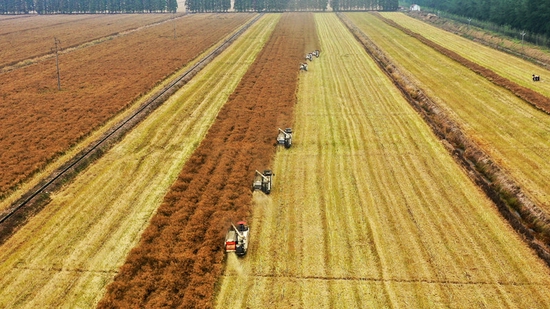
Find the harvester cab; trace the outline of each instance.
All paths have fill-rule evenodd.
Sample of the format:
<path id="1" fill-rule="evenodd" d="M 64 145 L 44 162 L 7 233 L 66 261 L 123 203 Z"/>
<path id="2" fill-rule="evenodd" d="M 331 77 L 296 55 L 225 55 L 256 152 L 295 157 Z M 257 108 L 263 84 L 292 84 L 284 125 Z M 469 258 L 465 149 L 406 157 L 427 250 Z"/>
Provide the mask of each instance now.
<path id="1" fill-rule="evenodd" d="M 263 174 L 260 172 L 256 170 L 256 172 L 253 184 L 253 191 L 256 190 L 260 190 L 266 194 L 270 194 L 272 186 L 272 178 L 274 175 L 271 170 L 264 170 Z"/>
<path id="2" fill-rule="evenodd" d="M 283 132 L 283 130 L 279 128 L 279 132 L 277 138 L 277 144 L 280 145 L 284 145 L 285 148 L 290 148 L 292 144 L 292 129 L 290 128 L 286 128 Z"/>
<path id="3" fill-rule="evenodd" d="M 244 256 L 247 252 L 248 246 L 249 232 L 249 228 L 245 221 L 239 221 L 236 226 L 231 222 L 231 227 L 226 235 L 225 242 L 225 248 L 226 252 L 235 252 L 237 256 Z"/>

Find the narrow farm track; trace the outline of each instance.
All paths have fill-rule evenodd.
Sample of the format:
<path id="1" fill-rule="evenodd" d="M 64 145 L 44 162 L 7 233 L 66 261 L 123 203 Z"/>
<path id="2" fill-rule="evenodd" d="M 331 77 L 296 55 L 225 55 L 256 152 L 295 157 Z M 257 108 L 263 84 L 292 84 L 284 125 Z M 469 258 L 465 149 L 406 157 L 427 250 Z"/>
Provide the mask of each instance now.
<path id="1" fill-rule="evenodd" d="M 353 14 L 346 14 L 362 31 L 391 57 L 394 63 L 430 97 L 444 109 L 461 127 L 463 131 L 521 186 L 522 190 L 548 215 L 550 211 L 550 186 L 547 180 L 550 176 L 550 152 L 550 143 L 548 139 L 550 135 L 550 118 L 545 114 L 535 109 L 508 91 L 494 84 L 415 39 L 388 25 L 370 14 Z M 420 61 L 423 65 L 419 66 Z"/>
<path id="2" fill-rule="evenodd" d="M 547 97 L 550 97 L 550 71 L 520 58 L 491 48 L 438 28 L 400 13 L 381 13 L 382 16 L 390 19 L 402 26 L 420 34 L 426 38 L 449 49 L 470 60 L 477 63 L 518 84 L 538 92 Z M 532 78 L 533 73 L 542 76 L 541 82 L 533 83 Z"/>
<path id="3" fill-rule="evenodd" d="M 101 159 L 76 178 L 74 182 L 52 197 L 52 202 L 0 248 L 0 308 L 77 307 L 93 307 L 101 298 L 107 285 L 115 276 L 129 251 L 137 242 L 142 232 L 185 163 L 205 135 L 220 110 L 269 37 L 279 19 L 276 15 L 269 15 L 262 18 L 175 95 L 129 134 Z"/>
<path id="4" fill-rule="evenodd" d="M 174 39 L 170 36 L 173 32 L 173 25 L 167 23 L 148 28 L 110 41 L 63 55 L 62 61 L 62 90 L 58 92 L 55 74 L 55 60 L 44 61 L 21 69 L 1 74 L 0 85 L 0 131 L 5 133 L 0 140 L 0 148 L 4 149 L 0 154 L 0 200 L 6 196 L 20 184 L 28 179 L 93 131 L 126 108 L 173 72 L 180 69 L 252 18 L 256 14 L 200 14 L 178 19 L 178 25 L 187 29 L 186 35 Z"/>
<path id="5" fill-rule="evenodd" d="M 216 301 L 217 308 L 386 308 L 390 307 L 413 308 L 438 307 L 465 308 L 505 308 L 548 307 L 550 272 L 499 215 L 496 209 L 456 164 L 417 113 L 411 108 L 391 82 L 378 68 L 334 14 L 315 14 L 322 56 L 310 64 L 308 72 L 301 75 L 294 124 L 294 148 L 277 151 L 274 169 L 276 180 L 272 195 L 255 194 L 249 254 L 242 260 L 230 255 Z"/>
<path id="6" fill-rule="evenodd" d="M 283 14 L 269 40 L 224 106 L 204 140 L 190 158 L 148 227 L 144 232 L 138 246 L 132 250 L 98 307 L 103 308 L 136 307 L 162 307 L 211 308 L 214 286 L 222 270 L 224 255 L 221 249 L 224 234 L 231 221 L 248 218 L 252 196 L 250 189 L 255 169 L 268 168 L 274 153 L 274 142 L 278 127 L 283 127 L 291 122 L 298 74 L 298 64 L 302 60 L 305 50 L 315 48 L 309 43 L 316 34 L 312 14 L 289 13 Z"/>

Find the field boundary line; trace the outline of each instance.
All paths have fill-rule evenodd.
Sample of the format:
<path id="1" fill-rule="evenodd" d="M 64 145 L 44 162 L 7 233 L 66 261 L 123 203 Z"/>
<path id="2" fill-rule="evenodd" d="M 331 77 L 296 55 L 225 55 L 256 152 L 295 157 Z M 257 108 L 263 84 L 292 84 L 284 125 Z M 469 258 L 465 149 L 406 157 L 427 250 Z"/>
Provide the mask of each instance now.
<path id="1" fill-rule="evenodd" d="M 342 277 L 320 276 L 303 276 L 295 275 L 297 276 L 269 274 L 251 274 L 247 277 L 264 278 L 271 278 L 299 280 L 310 280 L 333 281 L 354 281 L 377 282 L 404 283 L 418 283 L 437 284 L 460 285 L 488 285 L 511 286 L 534 286 L 545 285 L 544 283 L 534 282 L 512 282 L 514 281 L 506 282 L 474 281 L 441 280 L 419 279 L 382 278 L 372 277 Z M 235 277 L 237 278 L 241 276 L 237 274 L 224 274 L 223 277 L 231 278 Z"/>
<path id="2" fill-rule="evenodd" d="M 64 272 L 85 273 L 95 273 L 114 274 L 118 274 L 118 270 L 92 270 L 76 268 L 74 269 L 69 269 L 54 267 L 50 268 L 42 267 L 20 267 L 16 266 L 12 269 L 23 270 L 35 271 L 50 272 Z"/>
<path id="3" fill-rule="evenodd" d="M 35 214 L 48 203 L 50 193 L 58 189 L 94 161 L 100 157 L 126 134 L 143 120 L 200 71 L 231 44 L 252 25 L 264 15 L 258 14 L 213 50 L 184 72 L 176 77 L 147 100 L 135 111 L 108 130 L 98 139 L 44 179 L 15 202 L 5 211 L 0 214 L 0 245 L 25 221 L 27 216 Z M 30 208 L 22 212 L 22 208 Z"/>
<path id="4" fill-rule="evenodd" d="M 445 56 L 455 61 L 479 75 L 485 78 L 492 83 L 498 86 L 505 88 L 524 101 L 535 108 L 545 113 L 550 115 L 550 98 L 547 97 L 529 88 L 520 85 L 475 62 L 469 60 L 455 52 L 427 38 L 422 35 L 407 28 L 390 19 L 389 19 L 376 12 L 371 14 L 389 25 L 414 38 Z"/>
<path id="5" fill-rule="evenodd" d="M 381 69 L 401 92 L 403 96 L 420 115 L 433 132 L 440 140 L 454 160 L 465 170 L 466 174 L 486 195 L 495 205 L 501 215 L 522 238 L 527 245 L 532 248 L 543 261 L 550 267 L 550 217 L 526 195 L 515 181 L 508 175 L 476 144 L 470 140 L 457 123 L 452 120 L 441 108 L 414 83 L 403 74 L 399 70 L 379 47 L 344 14 L 336 13 L 340 19 Z"/>

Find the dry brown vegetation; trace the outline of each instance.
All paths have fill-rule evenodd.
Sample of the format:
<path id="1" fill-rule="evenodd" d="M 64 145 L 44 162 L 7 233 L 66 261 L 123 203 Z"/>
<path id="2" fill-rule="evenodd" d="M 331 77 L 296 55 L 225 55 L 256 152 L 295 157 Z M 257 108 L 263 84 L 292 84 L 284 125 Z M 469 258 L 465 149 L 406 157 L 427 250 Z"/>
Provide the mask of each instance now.
<path id="1" fill-rule="evenodd" d="M 144 232 L 138 246 L 132 250 L 100 304 L 99 308 L 140 307 L 164 307 L 207 308 L 212 306 L 212 296 L 215 284 L 222 271 L 224 254 L 221 249 L 224 235 L 230 221 L 249 218 L 252 193 L 250 187 L 254 170 L 268 168 L 275 150 L 274 141 L 278 127 L 288 126 L 292 118 L 299 64 L 306 50 L 315 48 L 315 28 L 311 14 L 283 14 L 269 40 L 224 107 L 203 141 L 186 164 L 149 226 Z"/>
<path id="2" fill-rule="evenodd" d="M 251 18 L 253 14 L 208 15 L 192 15 L 178 20 L 178 27 L 186 29 L 186 34 L 173 40 L 173 25 L 169 23 L 157 25 L 92 47 L 76 50 L 60 57 L 62 80 L 62 91 L 57 90 L 54 60 L 46 61 L 2 74 L 0 80 L 0 131 L 4 132 L 0 138 L 0 188 L 0 197 L 4 196 L 17 185 L 92 131 L 170 74 L 187 63 Z"/>
<path id="3" fill-rule="evenodd" d="M 60 48 L 65 49 L 77 46 L 83 43 L 118 34 L 123 32 L 170 19 L 176 16 L 169 14 L 107 14 L 85 15 L 78 14 L 76 15 L 32 15 L 17 19 L 0 19 L 0 69 L 27 59 L 52 53 L 54 46 L 54 37 L 61 41 Z"/>

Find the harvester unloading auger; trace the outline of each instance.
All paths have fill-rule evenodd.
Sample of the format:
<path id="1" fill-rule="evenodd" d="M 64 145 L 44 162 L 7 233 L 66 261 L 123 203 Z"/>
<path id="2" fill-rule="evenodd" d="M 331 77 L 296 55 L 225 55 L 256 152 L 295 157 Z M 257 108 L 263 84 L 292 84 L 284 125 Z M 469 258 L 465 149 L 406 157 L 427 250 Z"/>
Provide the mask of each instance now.
<path id="1" fill-rule="evenodd" d="M 249 228 L 245 221 L 239 221 L 236 226 L 231 222 L 231 227 L 226 235 L 225 242 L 225 248 L 226 252 L 235 252 L 237 256 L 243 256 L 247 253 L 249 238 Z"/>
<path id="2" fill-rule="evenodd" d="M 266 194 L 270 194 L 272 186 L 272 178 L 274 175 L 271 170 L 264 170 L 263 174 L 260 172 L 256 170 L 256 172 L 253 184 L 253 191 L 256 190 L 260 190 Z"/>
<path id="3" fill-rule="evenodd" d="M 285 148 L 290 148 L 292 144 L 292 129 L 290 128 L 286 128 L 283 132 L 283 130 L 279 128 L 279 132 L 277 138 L 277 144 L 282 145 L 284 145 Z"/>

